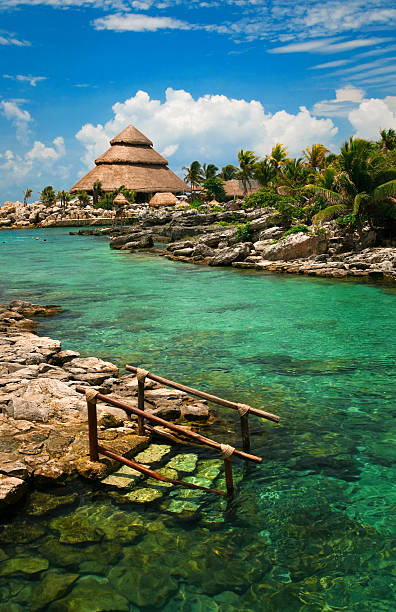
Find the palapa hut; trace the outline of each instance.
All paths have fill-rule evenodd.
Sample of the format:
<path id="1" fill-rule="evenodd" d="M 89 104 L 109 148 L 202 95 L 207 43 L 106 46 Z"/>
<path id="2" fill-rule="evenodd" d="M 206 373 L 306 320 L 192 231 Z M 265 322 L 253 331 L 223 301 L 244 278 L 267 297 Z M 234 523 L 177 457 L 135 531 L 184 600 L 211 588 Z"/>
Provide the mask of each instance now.
<path id="1" fill-rule="evenodd" d="M 262 186 L 255 180 L 251 180 L 247 187 L 247 194 L 244 193 L 243 182 L 237 179 L 231 179 L 233 180 L 224 181 L 223 186 L 227 197 L 230 198 L 236 198 L 234 197 L 242 198 L 246 195 L 257 192 Z"/>
<path id="2" fill-rule="evenodd" d="M 173 206 L 179 202 L 176 196 L 172 193 L 168 192 L 162 193 L 157 193 L 149 200 L 149 205 L 153 207 L 164 206 Z"/>
<path id="3" fill-rule="evenodd" d="M 122 186 L 135 191 L 137 201 L 147 201 L 152 194 L 159 192 L 181 193 L 185 191 L 187 186 L 181 179 L 168 168 L 168 161 L 153 149 L 153 143 L 134 126 L 129 125 L 109 142 L 111 146 L 108 150 L 95 160 L 96 167 L 82 178 L 71 188 L 69 192 L 85 191 L 92 194 L 94 181 L 101 181 L 102 191 L 113 191 Z"/>

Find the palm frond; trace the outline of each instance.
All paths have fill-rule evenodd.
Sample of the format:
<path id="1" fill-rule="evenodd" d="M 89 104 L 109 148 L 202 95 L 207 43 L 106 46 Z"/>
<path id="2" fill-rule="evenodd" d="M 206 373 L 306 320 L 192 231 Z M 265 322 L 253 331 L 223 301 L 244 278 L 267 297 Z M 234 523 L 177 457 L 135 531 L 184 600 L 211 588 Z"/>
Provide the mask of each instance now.
<path id="1" fill-rule="evenodd" d="M 313 218 L 313 223 L 317 224 L 322 221 L 329 220 L 335 217 L 335 216 L 343 211 L 345 207 L 344 202 L 339 204 L 335 204 L 327 207 L 318 212 Z"/>
<path id="2" fill-rule="evenodd" d="M 396 194 L 396 180 L 391 180 L 377 187 L 373 192 L 373 201 L 375 202 L 382 201 L 388 198 L 394 197 Z"/>
<path id="3" fill-rule="evenodd" d="M 332 204 L 337 205 L 341 203 L 344 204 L 344 199 L 343 195 L 336 192 L 314 184 L 309 184 L 302 189 L 306 190 L 310 190 L 317 194 L 322 196 L 326 200 Z"/>
<path id="4" fill-rule="evenodd" d="M 359 211 L 361 205 L 363 201 L 368 200 L 369 198 L 368 194 L 364 192 L 361 192 L 356 195 L 354 199 L 353 206 L 352 214 L 356 216 Z"/>

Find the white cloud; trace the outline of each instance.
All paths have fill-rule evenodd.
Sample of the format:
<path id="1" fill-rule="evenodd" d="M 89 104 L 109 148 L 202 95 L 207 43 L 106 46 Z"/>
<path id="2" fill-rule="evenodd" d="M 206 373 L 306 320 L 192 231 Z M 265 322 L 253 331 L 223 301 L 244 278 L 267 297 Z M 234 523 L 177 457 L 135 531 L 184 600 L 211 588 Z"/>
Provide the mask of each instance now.
<path id="1" fill-rule="evenodd" d="M 25 179 L 31 182 L 37 181 L 43 174 L 52 173 L 58 178 L 65 178 L 68 172 L 68 168 L 59 165 L 59 161 L 65 154 L 64 139 L 59 136 L 52 141 L 52 146 L 48 146 L 40 141 L 35 141 L 33 147 L 24 154 L 16 154 L 10 150 L 6 150 L 4 154 L 0 154 L 0 185 L 5 189 L 13 185 L 18 185 Z"/>
<path id="2" fill-rule="evenodd" d="M 284 143 L 291 154 L 299 154 L 304 145 L 319 141 L 329 146 L 338 130 L 330 119 L 317 119 L 303 106 L 298 113 L 294 114 L 281 110 L 274 114 L 266 113 L 261 103 L 255 100 L 234 99 L 221 95 L 207 95 L 194 99 L 189 92 L 167 88 L 165 101 L 151 99 L 147 92 L 138 91 L 135 96 L 113 105 L 114 116 L 104 125 L 85 124 L 75 136 L 86 149 L 82 160 L 88 167 L 92 166 L 94 160 L 109 147 L 109 140 L 129 124 L 134 125 L 153 140 L 156 149 L 168 155 L 172 155 L 172 166 L 176 171 L 194 159 L 221 164 L 235 162 L 238 149 L 253 149 L 258 155 L 265 155 L 277 141 Z"/>
<path id="3" fill-rule="evenodd" d="M 342 66 L 351 62 L 351 60 L 343 59 L 341 60 L 337 60 L 324 63 L 320 64 L 310 67 L 310 69 L 314 70 L 332 68 Z"/>
<path id="4" fill-rule="evenodd" d="M 396 96 L 383 99 L 372 98 L 361 102 L 358 108 L 354 109 L 349 113 L 348 118 L 355 130 L 355 135 L 362 138 L 371 139 L 377 139 L 379 134 L 379 129 L 396 129 Z"/>
<path id="5" fill-rule="evenodd" d="M 18 75 L 12 76 L 14 75 L 3 74 L 3 78 L 14 80 L 22 82 L 28 82 L 31 86 L 35 87 L 37 83 L 43 81 L 47 79 L 47 77 L 39 76 L 36 77 L 31 75 Z"/>
<path id="6" fill-rule="evenodd" d="M 353 86 L 347 86 L 336 90 L 336 101 L 339 102 L 351 101 L 352 102 L 361 102 L 364 97 L 364 90 L 357 88 Z"/>
<path id="7" fill-rule="evenodd" d="M 118 32 L 130 31 L 137 32 L 154 32 L 162 29 L 171 30 L 175 29 L 180 30 L 185 30 L 194 27 L 183 21 L 168 17 L 152 17 L 143 14 L 129 13 L 123 14 L 119 13 L 96 19 L 93 23 L 96 30 L 110 30 Z"/>
<path id="8" fill-rule="evenodd" d="M 4 45 L 23 46 L 30 46 L 30 43 L 27 41 L 16 39 L 15 37 L 8 35 L 0 35 L 0 45 Z"/>
<path id="9" fill-rule="evenodd" d="M 165 157 L 170 157 L 175 154 L 179 147 L 179 145 L 177 144 L 171 144 L 165 147 L 165 149 L 160 153 Z"/>
<path id="10" fill-rule="evenodd" d="M 279 47 L 276 47 L 268 50 L 269 53 L 276 54 L 304 52 L 327 53 L 338 53 L 381 43 L 390 40 L 389 38 L 381 38 L 374 37 L 370 38 L 361 38 L 352 40 L 336 42 L 340 39 L 330 38 L 325 38 L 308 41 L 297 43 L 293 43 Z"/>
<path id="11" fill-rule="evenodd" d="M 27 136 L 29 132 L 28 124 L 33 120 L 29 112 L 21 109 L 15 101 L 0 101 L 0 108 L 5 116 L 16 128 L 16 133 L 18 140 L 22 141 L 26 141 Z"/>

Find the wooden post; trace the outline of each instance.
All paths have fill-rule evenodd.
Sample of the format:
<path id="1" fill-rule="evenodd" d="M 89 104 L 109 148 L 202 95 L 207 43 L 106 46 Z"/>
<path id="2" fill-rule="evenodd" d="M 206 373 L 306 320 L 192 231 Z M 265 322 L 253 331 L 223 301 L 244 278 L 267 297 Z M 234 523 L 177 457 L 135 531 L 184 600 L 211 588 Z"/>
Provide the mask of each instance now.
<path id="1" fill-rule="evenodd" d="M 144 389 L 145 385 L 144 380 L 140 381 L 139 379 L 138 382 L 138 406 L 139 410 L 144 411 Z M 145 434 L 144 418 L 142 415 L 138 415 L 138 432 L 139 436 L 144 436 Z"/>
<path id="2" fill-rule="evenodd" d="M 241 426 L 242 442 L 242 447 L 244 451 L 250 451 L 250 437 L 249 432 L 248 411 L 247 413 L 240 417 Z"/>
<path id="3" fill-rule="evenodd" d="M 87 400 L 88 418 L 89 444 L 89 452 L 91 461 L 99 461 L 98 448 L 97 423 L 96 398 L 93 400 Z"/>
<path id="4" fill-rule="evenodd" d="M 233 483 L 232 466 L 232 462 L 231 458 L 225 458 L 224 456 L 225 476 L 226 482 L 227 496 L 231 498 L 232 497 L 233 497 L 234 488 Z"/>

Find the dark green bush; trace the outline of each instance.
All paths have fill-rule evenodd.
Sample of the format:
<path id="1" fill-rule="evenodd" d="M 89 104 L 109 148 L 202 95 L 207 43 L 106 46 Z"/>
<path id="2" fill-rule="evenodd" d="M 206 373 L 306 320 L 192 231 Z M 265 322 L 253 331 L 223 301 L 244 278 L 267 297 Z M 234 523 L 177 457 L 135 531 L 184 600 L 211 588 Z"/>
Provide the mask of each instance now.
<path id="1" fill-rule="evenodd" d="M 310 231 L 308 227 L 306 225 L 300 224 L 301 225 L 297 225 L 293 226 L 283 234 L 281 239 L 285 238 L 290 235 L 302 232 L 306 233 Z"/>

